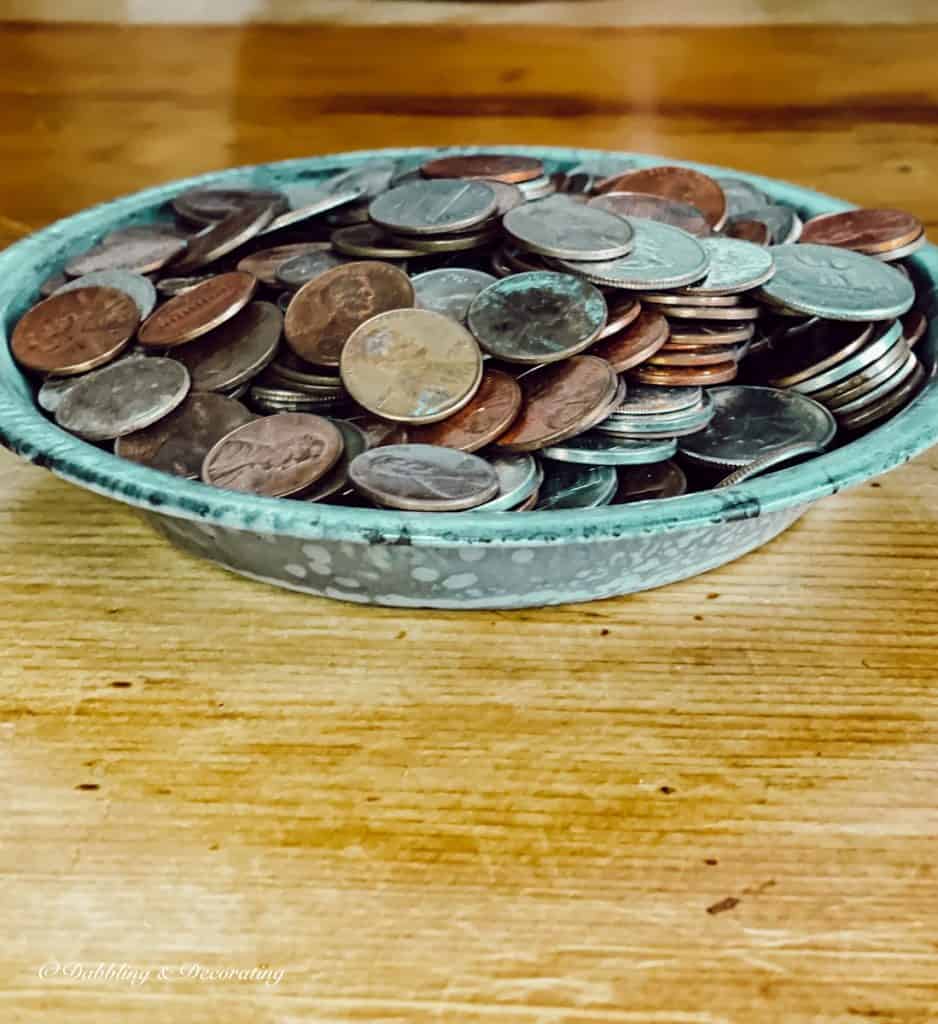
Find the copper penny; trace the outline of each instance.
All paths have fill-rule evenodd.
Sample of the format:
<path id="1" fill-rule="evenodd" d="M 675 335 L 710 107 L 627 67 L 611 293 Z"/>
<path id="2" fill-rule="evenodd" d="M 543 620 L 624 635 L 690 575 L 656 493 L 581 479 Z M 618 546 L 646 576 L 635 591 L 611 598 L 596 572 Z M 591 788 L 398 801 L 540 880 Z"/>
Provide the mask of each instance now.
<path id="1" fill-rule="evenodd" d="M 674 386 L 708 385 L 727 382 L 736 378 L 738 368 L 735 360 L 710 366 L 688 367 L 639 366 L 630 372 L 629 377 L 641 383 Z"/>
<path id="2" fill-rule="evenodd" d="M 745 342 L 753 338 L 755 331 L 755 326 L 751 323 L 746 323 L 726 328 L 714 328 L 693 326 L 689 324 L 681 325 L 672 325 L 670 337 L 668 343 L 672 348 L 685 347 L 693 347 L 707 345 L 725 345 Z"/>
<path id="3" fill-rule="evenodd" d="M 151 426 L 119 438 L 115 445 L 115 454 L 122 458 L 165 472 L 191 479 L 198 479 L 206 453 L 222 438 L 238 427 L 256 418 L 239 401 L 216 394 L 195 392 L 189 394 L 175 410 Z"/>
<path id="4" fill-rule="evenodd" d="M 742 353 L 734 346 L 720 346 L 684 347 L 673 350 L 667 345 L 647 360 L 646 365 L 663 366 L 697 366 L 718 364 L 732 360 L 737 361 Z"/>
<path id="5" fill-rule="evenodd" d="M 513 377 L 496 369 L 486 369 L 478 390 L 466 406 L 452 416 L 429 426 L 409 428 L 408 437 L 410 442 L 438 445 L 472 453 L 491 443 L 508 429 L 520 410 L 522 402 L 521 387 Z"/>
<path id="6" fill-rule="evenodd" d="M 239 271 L 251 274 L 264 284 L 276 288 L 280 283 L 277 277 L 277 269 L 292 258 L 314 252 L 328 251 L 331 247 L 329 242 L 307 242 L 303 243 L 286 244 L 258 251 L 242 258 L 236 266 Z"/>
<path id="7" fill-rule="evenodd" d="M 513 424 L 495 443 L 499 449 L 517 452 L 534 451 L 584 432 L 607 417 L 618 398 L 619 380 L 615 372 L 607 362 L 592 355 L 580 355 L 530 372 L 521 379 L 523 398 L 522 410 Z"/>
<path id="8" fill-rule="evenodd" d="M 251 274 L 237 271 L 218 275 L 170 299 L 153 313 L 143 324 L 138 333 L 138 342 L 145 347 L 168 348 L 188 342 L 209 332 L 237 314 L 251 300 L 258 282 Z"/>
<path id="9" fill-rule="evenodd" d="M 476 154 L 468 156 L 455 156 L 438 158 L 428 161 L 421 166 L 421 173 L 428 178 L 449 178 L 490 179 L 510 184 L 534 180 L 543 174 L 543 165 L 541 161 L 533 158 L 520 156 L 495 154 Z"/>
<path id="10" fill-rule="evenodd" d="M 596 343 L 590 348 L 590 354 L 606 360 L 617 373 L 640 364 L 652 356 L 669 340 L 669 325 L 662 313 L 644 308 L 635 321 L 620 332 Z"/>
<path id="11" fill-rule="evenodd" d="M 372 317 L 353 332 L 342 351 L 340 370 L 343 384 L 356 402 L 374 414 L 392 420 L 417 424 L 437 422 L 456 412 L 468 403 L 478 388 L 482 372 L 482 356 L 475 339 L 462 325 L 439 313 L 420 309 L 396 309 Z"/>
<path id="12" fill-rule="evenodd" d="M 284 327 L 287 342 L 303 360 L 321 366 L 338 366 L 343 348 L 352 333 L 364 322 L 381 313 L 415 306 L 415 293 L 408 276 L 398 268 L 380 261 L 354 261 L 321 273 L 302 287 L 293 298 L 287 310 Z"/>
<path id="13" fill-rule="evenodd" d="M 907 344 L 911 349 L 923 337 L 928 328 L 928 320 L 920 311 L 913 310 L 901 317 L 903 329 L 903 334 Z"/>
<path id="14" fill-rule="evenodd" d="M 35 305 L 19 321 L 13 331 L 11 342 L 11 353 L 21 365 L 31 370 L 65 376 L 83 373 L 111 361 L 126 347 L 139 323 L 139 309 L 135 301 L 123 291 L 105 287 L 87 287 L 59 293 Z"/>
<path id="15" fill-rule="evenodd" d="M 273 219 L 276 209 L 272 203 L 255 202 L 246 204 L 242 209 L 235 211 L 191 238 L 185 251 L 172 267 L 173 273 L 184 275 L 213 263 L 258 235 Z"/>
<path id="16" fill-rule="evenodd" d="M 923 225 L 916 217 L 902 211 L 887 209 L 859 209 L 818 216 L 805 223 L 800 239 L 802 243 L 815 243 L 848 248 L 869 254 L 884 253 L 901 248 L 915 241 L 923 233 Z"/>
<path id="17" fill-rule="evenodd" d="M 732 223 L 728 224 L 724 233 L 728 237 L 749 242 L 760 245 L 768 245 L 771 240 L 771 233 L 768 225 L 761 221 L 743 217 L 733 219 Z"/>
<path id="18" fill-rule="evenodd" d="M 202 465 L 201 476 L 205 483 L 224 488 L 272 497 L 299 496 L 333 467 L 340 457 L 343 447 L 342 435 L 334 424 L 325 418 L 307 413 L 279 413 L 274 415 L 256 419 L 236 429 L 217 442 L 209 451 Z"/>
<path id="19" fill-rule="evenodd" d="M 163 236 L 144 238 L 126 238 L 100 244 L 73 258 L 66 264 L 65 273 L 70 276 L 77 277 L 104 270 L 126 270 L 142 274 L 150 273 L 159 270 L 186 248 L 186 241 L 177 237 Z"/>
<path id="20" fill-rule="evenodd" d="M 590 199 L 588 204 L 623 217 L 634 217 L 655 220 L 680 228 L 697 237 L 709 237 L 712 233 L 711 225 L 701 211 L 691 204 L 667 197 L 638 192 L 620 192 L 616 191 L 603 194 Z"/>
<path id="21" fill-rule="evenodd" d="M 598 336 L 597 340 L 601 340 L 619 332 L 636 320 L 642 311 L 641 302 L 633 297 L 615 298 L 610 295 L 606 297 L 608 312 L 607 323 Z"/>
<path id="22" fill-rule="evenodd" d="M 675 166 L 659 166 L 625 172 L 601 183 L 599 191 L 603 193 L 624 191 L 646 193 L 687 203 L 699 209 L 711 227 L 718 230 L 726 219 L 726 198 L 720 185 L 708 176 L 692 169 Z"/>

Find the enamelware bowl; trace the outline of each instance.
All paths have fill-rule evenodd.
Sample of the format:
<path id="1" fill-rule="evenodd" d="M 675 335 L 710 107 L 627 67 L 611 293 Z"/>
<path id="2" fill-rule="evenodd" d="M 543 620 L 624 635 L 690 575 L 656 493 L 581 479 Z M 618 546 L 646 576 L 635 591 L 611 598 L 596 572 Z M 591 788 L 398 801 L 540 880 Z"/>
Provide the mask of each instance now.
<path id="1" fill-rule="evenodd" d="M 864 436 L 819 457 L 724 490 L 583 511 L 431 514 L 362 509 L 266 498 L 219 490 L 126 462 L 57 428 L 36 406 L 31 389 L 3 344 L 0 354 L 0 440 L 15 453 L 69 481 L 141 509 L 158 530 L 181 549 L 254 579 L 314 594 L 363 603 L 440 608 L 514 608 L 597 599 L 656 587 L 710 570 L 760 546 L 791 525 L 814 501 L 902 464 L 938 441 L 938 384 L 932 375 L 938 332 L 934 322 L 916 350 L 930 374 L 923 390 L 901 413 Z M 0 323 L 7 339 L 17 319 L 37 298 L 40 283 L 69 259 L 117 227 L 151 221 L 166 201 L 187 187 L 244 184 L 275 187 L 318 179 L 375 158 L 392 157 L 417 162 L 445 151 L 427 148 L 375 150 L 234 169 L 179 181 L 97 206 L 52 225 L 0 252 Z M 446 153 L 518 152 L 542 158 L 550 171 L 567 169 L 584 160 L 621 157 L 643 166 L 667 162 L 743 178 L 807 216 L 851 208 L 850 204 L 790 184 L 720 168 L 638 154 L 545 147 L 467 147 Z M 938 316 L 938 250 L 928 245 L 909 261 L 928 316 Z"/>

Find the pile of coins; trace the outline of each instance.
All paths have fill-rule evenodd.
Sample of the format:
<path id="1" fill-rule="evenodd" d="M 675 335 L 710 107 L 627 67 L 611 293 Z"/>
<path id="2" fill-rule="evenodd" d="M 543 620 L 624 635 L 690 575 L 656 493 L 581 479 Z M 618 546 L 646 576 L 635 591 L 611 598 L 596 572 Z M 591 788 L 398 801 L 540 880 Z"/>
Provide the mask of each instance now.
<path id="1" fill-rule="evenodd" d="M 612 156 L 600 164 L 552 168 L 527 155 L 447 155 L 424 161 L 375 160 L 325 179 L 276 188 L 189 189 L 146 221 L 120 227 L 69 259 L 15 326 L 10 345 L 15 359 L 36 383 L 37 403 L 64 429 L 132 461 L 222 488 L 282 498 L 426 511 L 565 509 L 675 497 L 692 488 L 724 486 L 819 452 L 883 421 L 915 396 L 926 376 L 913 348 L 928 329 L 904 260 L 925 243 L 921 222 L 900 211 L 867 209 L 803 219 L 741 178 L 713 177 L 679 166 L 638 167 Z"/>

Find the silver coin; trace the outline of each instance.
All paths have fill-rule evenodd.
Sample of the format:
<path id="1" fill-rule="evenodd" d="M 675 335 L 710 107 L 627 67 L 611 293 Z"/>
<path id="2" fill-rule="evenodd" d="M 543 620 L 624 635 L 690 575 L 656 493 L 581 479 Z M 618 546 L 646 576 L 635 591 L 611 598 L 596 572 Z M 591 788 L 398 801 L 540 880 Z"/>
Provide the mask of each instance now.
<path id="1" fill-rule="evenodd" d="M 173 209 L 182 218 L 196 224 L 207 225 L 220 221 L 250 205 L 258 203 L 272 205 L 275 215 L 283 211 L 287 206 L 287 199 L 282 192 L 271 190 L 242 187 L 240 188 L 201 188 L 191 189 L 175 197 L 172 202 Z"/>
<path id="2" fill-rule="evenodd" d="M 183 401 L 190 388 L 189 374 L 181 363 L 170 358 L 153 357 L 119 361 L 104 367 L 92 375 L 85 376 L 65 395 L 54 415 L 59 426 L 88 440 L 110 440 L 146 428 L 168 414 Z"/>
<path id="3" fill-rule="evenodd" d="M 102 243 L 72 258 L 65 266 L 65 273 L 71 277 L 77 277 L 104 270 L 125 270 L 142 274 L 158 270 L 184 250 L 188 243 L 183 239 L 166 236 L 157 238 L 135 239 L 126 239 L 108 243 Z"/>
<path id="4" fill-rule="evenodd" d="M 882 356 L 851 376 L 823 389 L 811 393 L 811 397 L 834 411 L 839 404 L 850 401 L 863 395 L 894 375 L 907 360 L 909 350 L 907 342 L 905 346 L 895 344 Z"/>
<path id="5" fill-rule="evenodd" d="M 855 413 L 872 404 L 895 389 L 911 376 L 918 364 L 915 354 L 909 351 L 906 358 L 897 370 L 887 379 L 866 390 L 860 395 L 845 402 L 841 401 L 830 404 L 831 411 L 839 418 L 848 414 Z"/>
<path id="6" fill-rule="evenodd" d="M 627 255 L 631 250 L 633 242 L 633 228 L 625 219 L 607 211 L 572 201 L 567 196 L 557 195 L 518 207 L 508 212 L 503 219 L 503 228 L 519 244 L 536 253 L 561 259 L 596 261 L 612 260 Z"/>
<path id="7" fill-rule="evenodd" d="M 883 262 L 891 263 L 905 258 L 917 252 L 927 244 L 927 238 L 924 231 L 918 238 L 904 246 L 892 250 L 887 252 L 875 254 L 875 258 Z M 896 269 L 905 269 L 896 267 Z"/>
<path id="8" fill-rule="evenodd" d="M 123 292 L 132 298 L 140 310 L 141 320 L 146 319 L 156 306 L 157 292 L 152 282 L 146 276 L 123 270 L 103 270 L 84 275 L 61 286 L 54 294 L 65 292 L 78 288 L 96 286 L 113 288 Z"/>
<path id="9" fill-rule="evenodd" d="M 697 237 L 709 237 L 712 233 L 712 228 L 702 212 L 694 205 L 674 199 L 642 192 L 610 192 L 601 194 L 590 199 L 588 205 L 628 218 L 634 217 L 653 220 L 680 228 Z"/>
<path id="10" fill-rule="evenodd" d="M 700 243 L 708 255 L 710 263 L 707 275 L 702 281 L 685 289 L 687 295 L 702 296 L 727 296 L 750 290 L 766 283 L 774 273 L 774 261 L 771 250 L 745 241 L 722 237 L 701 238 Z"/>
<path id="11" fill-rule="evenodd" d="M 613 438 L 597 431 L 582 434 L 560 443 L 542 449 L 540 455 L 556 461 L 608 466 L 648 464 L 669 459 L 677 450 L 677 440 L 673 437 L 657 440 L 638 440 Z"/>
<path id="12" fill-rule="evenodd" d="M 312 502 L 322 500 L 333 495 L 349 486 L 349 466 L 352 461 L 369 447 L 367 435 L 357 426 L 347 420 L 332 418 L 331 422 L 338 428 L 344 443 L 343 450 L 338 462 L 328 473 L 315 484 L 312 491 L 303 493 L 304 500 Z"/>
<path id="13" fill-rule="evenodd" d="M 488 459 L 498 477 L 499 491 L 497 496 L 484 504 L 476 507 L 475 511 L 507 511 L 522 503 L 538 490 L 543 479 L 543 470 L 539 461 L 533 455 L 523 453 L 511 455 L 494 455 Z"/>
<path id="14" fill-rule="evenodd" d="M 462 268 L 442 268 L 415 275 L 411 280 L 415 293 L 417 307 L 438 312 L 460 322 L 464 321 L 470 305 L 475 298 L 483 289 L 496 282 L 496 277 L 481 271 Z"/>
<path id="15" fill-rule="evenodd" d="M 210 274 L 162 278 L 156 283 L 156 288 L 159 293 L 170 297 L 186 292 L 210 279 L 214 275 Z"/>
<path id="16" fill-rule="evenodd" d="M 796 392 L 756 386 L 732 385 L 708 388 L 708 392 L 716 408 L 714 418 L 706 429 L 681 440 L 680 453 L 694 461 L 710 465 L 740 467 L 782 447 L 798 442 L 813 442 L 823 449 L 836 434 L 836 424 L 832 415 L 824 406 Z"/>
<path id="17" fill-rule="evenodd" d="M 608 505 L 615 496 L 619 484 L 615 466 L 568 464 L 553 462 L 544 467 L 545 473 L 535 506 L 535 510 L 587 509 Z"/>
<path id="18" fill-rule="evenodd" d="M 691 305 L 687 306 L 670 305 L 658 307 L 656 303 L 649 303 L 659 309 L 666 317 L 682 320 L 713 321 L 723 321 L 736 322 L 754 320 L 758 319 L 762 311 L 760 307 L 736 305 L 729 307 Z"/>
<path id="19" fill-rule="evenodd" d="M 800 238 L 803 228 L 803 223 L 797 213 L 792 209 L 786 206 L 774 204 L 756 211 L 751 212 L 746 219 L 755 219 L 764 224 L 769 230 L 769 241 L 771 245 L 792 244 Z"/>
<path id="20" fill-rule="evenodd" d="M 165 238 L 186 239 L 190 233 L 179 228 L 173 222 L 152 222 L 145 224 L 132 224 L 121 227 L 107 233 L 101 240 L 102 244 L 114 244 L 125 241 L 148 240 L 161 240 Z"/>
<path id="21" fill-rule="evenodd" d="M 613 287 L 642 291 L 652 291 L 689 285 L 704 278 L 709 268 L 709 259 L 699 240 L 679 229 L 658 222 L 636 218 L 630 221 L 634 231 L 634 245 L 629 255 L 616 260 L 593 262 L 560 260 L 555 262 L 562 268 L 584 276 L 591 281 Z"/>
<path id="22" fill-rule="evenodd" d="M 482 347 L 492 355 L 513 363 L 540 364 L 561 360 L 584 350 L 596 339 L 606 323 L 607 311 L 605 300 L 599 290 L 581 278 L 547 271 L 536 271 L 504 278 L 485 288 L 473 299 L 467 314 L 467 325 Z"/>
<path id="23" fill-rule="evenodd" d="M 776 469 L 785 464 L 797 458 L 817 453 L 823 450 L 814 441 L 805 441 L 783 446 L 734 471 L 714 485 L 714 489 L 722 489 L 736 485 L 772 469 Z"/>
<path id="24" fill-rule="evenodd" d="M 738 306 L 740 301 L 739 295 L 700 295 L 692 294 L 685 289 L 673 292 L 649 293 L 642 293 L 637 296 L 642 302 L 664 307 L 672 306 L 731 307 Z M 663 313 L 668 312 L 664 308 Z"/>
<path id="25" fill-rule="evenodd" d="M 458 511 L 482 505 L 498 493 L 498 479 L 492 466 L 478 456 L 438 446 L 417 444 L 390 445 L 364 452 L 352 461 L 349 474 L 355 488 L 379 504 L 400 509 L 420 511 Z"/>
<path id="26" fill-rule="evenodd" d="M 870 340 L 858 351 L 827 369 L 810 377 L 798 381 L 791 385 L 796 391 L 812 394 L 844 380 L 877 361 L 895 346 L 907 348 L 902 332 L 901 322 L 895 321 L 878 324 Z"/>
<path id="27" fill-rule="evenodd" d="M 78 376 L 62 377 L 49 376 L 44 380 L 37 394 L 37 403 L 42 409 L 51 414 L 55 413 L 67 393 L 73 389 L 79 382 L 85 380 L 104 369 L 111 367 L 130 359 L 136 359 L 147 358 L 147 352 L 131 349 L 105 366 Z"/>
<path id="28" fill-rule="evenodd" d="M 398 169 L 398 162 L 393 160 L 377 159 L 335 174 L 315 184 L 316 191 L 335 194 L 357 191 L 362 197 L 370 200 L 389 188 Z M 288 197 L 295 197 L 299 200 L 298 205 L 302 205 L 302 185 L 298 184 L 284 189 Z"/>
<path id="29" fill-rule="evenodd" d="M 526 201 L 533 202 L 551 195 L 555 192 L 555 187 L 553 182 L 548 175 L 543 175 L 525 182 L 517 183 L 517 187 L 522 194 Z"/>
<path id="30" fill-rule="evenodd" d="M 183 274 L 203 268 L 227 255 L 255 237 L 272 221 L 276 208 L 273 204 L 260 202 L 249 204 L 207 227 L 200 233 L 191 237 L 184 253 L 173 265 L 173 270 Z"/>
<path id="31" fill-rule="evenodd" d="M 527 201 L 525 196 L 517 185 L 485 179 L 485 183 L 494 192 L 496 199 L 496 216 L 501 217 L 511 210 L 522 205 Z"/>
<path id="32" fill-rule="evenodd" d="M 352 225 L 338 229 L 332 233 L 332 244 L 336 251 L 345 255 L 359 258 L 363 257 L 385 260 L 403 260 L 420 254 L 412 245 L 403 245 L 392 241 L 383 230 L 371 223 Z"/>
<path id="33" fill-rule="evenodd" d="M 617 412 L 613 414 L 596 428 L 600 432 L 621 435 L 673 437 L 685 436 L 707 426 L 713 418 L 715 408 L 708 394 L 704 392 L 699 402 L 689 408 L 667 413 L 630 415 Z"/>
<path id="34" fill-rule="evenodd" d="M 388 230 L 409 235 L 437 235 L 467 230 L 483 223 L 494 216 L 497 206 L 495 194 L 485 182 L 454 179 L 419 180 L 396 188 L 376 197 L 369 206 L 369 215 L 373 222 Z"/>
<path id="35" fill-rule="evenodd" d="M 270 363 L 277 351 L 283 324 L 283 315 L 275 305 L 267 302 L 256 301 L 250 303 L 232 318 L 201 337 L 178 348 L 173 356 L 188 369 L 194 391 L 227 391 L 252 379 Z"/>
<path id="36" fill-rule="evenodd" d="M 763 192 L 743 179 L 726 176 L 713 178 L 720 186 L 726 198 L 726 211 L 728 221 L 735 217 L 759 210 L 772 205 L 772 200 Z"/>
<path id="37" fill-rule="evenodd" d="M 361 193 L 357 191 L 346 191 L 331 194 L 317 195 L 311 194 L 303 205 L 291 209 L 274 218 L 259 234 L 261 236 L 273 233 L 306 221 L 357 199 Z"/>
<path id="38" fill-rule="evenodd" d="M 276 275 L 278 281 L 287 288 L 298 289 L 311 280 L 328 270 L 349 262 L 349 259 L 329 251 L 315 251 L 301 254 L 288 260 L 277 268 Z"/>
<path id="39" fill-rule="evenodd" d="M 664 414 L 677 413 L 696 407 L 702 401 L 703 389 L 697 386 L 683 387 L 675 387 L 632 383 L 628 385 L 628 389 L 623 400 L 615 410 L 616 414 L 657 416 Z"/>
<path id="40" fill-rule="evenodd" d="M 585 174 L 600 181 L 613 178 L 629 171 L 637 169 L 642 165 L 636 160 L 620 157 L 614 154 L 596 154 L 572 166 L 566 173 L 570 175 L 577 174 Z"/>
<path id="41" fill-rule="evenodd" d="M 762 287 L 760 293 L 774 303 L 806 315 L 836 320 L 879 321 L 900 316 L 910 309 L 915 299 L 915 291 L 910 281 L 891 267 L 866 255 L 842 248 L 813 244 L 773 246 L 770 250 L 775 260 L 776 272 L 772 279 Z"/>

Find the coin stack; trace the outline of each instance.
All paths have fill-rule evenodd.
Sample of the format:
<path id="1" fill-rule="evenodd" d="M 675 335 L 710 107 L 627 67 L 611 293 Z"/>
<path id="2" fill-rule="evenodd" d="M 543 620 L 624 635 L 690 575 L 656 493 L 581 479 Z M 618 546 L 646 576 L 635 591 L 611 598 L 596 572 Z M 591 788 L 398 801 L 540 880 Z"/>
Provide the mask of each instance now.
<path id="1" fill-rule="evenodd" d="M 424 161 L 376 160 L 327 177 L 275 188 L 190 189 L 137 223 L 119 227 L 68 260 L 12 331 L 11 352 L 36 384 L 37 402 L 64 429 L 138 463 L 219 487 L 274 497 L 429 511 L 568 509 L 676 497 L 692 486 L 726 486 L 820 451 L 886 419 L 913 398 L 925 376 L 913 347 L 929 328 L 903 260 L 925 243 L 921 222 L 896 210 L 855 210 L 806 220 L 741 177 L 713 177 L 676 165 L 643 167 L 614 157 L 576 166 L 551 166 L 522 154 L 453 154 Z"/>

